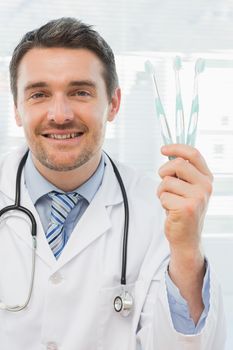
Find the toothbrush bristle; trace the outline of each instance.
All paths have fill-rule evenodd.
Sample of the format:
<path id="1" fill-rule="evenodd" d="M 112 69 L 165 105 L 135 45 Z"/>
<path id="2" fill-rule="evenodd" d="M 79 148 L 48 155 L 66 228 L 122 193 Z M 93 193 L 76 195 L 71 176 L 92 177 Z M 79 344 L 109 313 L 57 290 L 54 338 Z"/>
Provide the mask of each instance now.
<path id="1" fill-rule="evenodd" d="M 145 61 L 144 65 L 146 73 L 150 74 L 154 74 L 154 67 L 152 63 L 150 63 L 152 62 L 148 60 L 146 61 Z"/>
<path id="2" fill-rule="evenodd" d="M 182 67 L 181 61 L 181 57 L 180 56 L 176 56 L 174 59 L 173 64 L 174 69 L 176 70 L 180 70 Z"/>
<path id="3" fill-rule="evenodd" d="M 195 66 L 195 73 L 198 74 L 202 73 L 204 71 L 205 67 L 205 60 L 201 58 L 197 59 Z"/>

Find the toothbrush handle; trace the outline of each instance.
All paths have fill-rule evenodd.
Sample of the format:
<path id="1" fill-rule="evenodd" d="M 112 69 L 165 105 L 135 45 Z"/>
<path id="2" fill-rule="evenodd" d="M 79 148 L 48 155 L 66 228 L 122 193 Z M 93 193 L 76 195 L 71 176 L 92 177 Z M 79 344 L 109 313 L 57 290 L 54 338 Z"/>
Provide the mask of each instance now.
<path id="1" fill-rule="evenodd" d="M 171 134 L 169 127 L 164 110 L 160 99 L 158 98 L 157 97 L 155 101 L 156 103 L 156 107 L 157 115 L 159 119 L 161 132 L 162 137 L 165 145 L 170 144 L 174 143 L 173 142 Z M 169 160 L 171 160 L 175 158 L 175 157 L 168 156 Z"/>
<path id="2" fill-rule="evenodd" d="M 176 142 L 180 144 L 184 144 L 185 142 L 185 136 L 184 117 L 183 107 L 182 103 L 181 94 L 179 93 L 176 98 Z"/>
<path id="3" fill-rule="evenodd" d="M 199 110 L 199 104 L 198 95 L 196 95 L 195 99 L 193 99 L 191 111 L 189 122 L 186 144 L 188 145 L 195 146 L 195 143 L 197 131 L 198 116 Z"/>
<path id="4" fill-rule="evenodd" d="M 164 144 L 166 145 L 171 144 L 173 143 L 169 127 L 165 116 L 164 115 L 160 115 L 159 118 L 160 122 L 161 132 Z"/>
<path id="5" fill-rule="evenodd" d="M 156 98 L 155 103 L 156 101 L 156 107 L 157 115 L 158 117 L 160 122 L 161 132 L 164 144 L 169 144 L 173 143 L 171 133 L 169 127 L 164 110 L 161 102 L 159 98 Z"/>
<path id="6" fill-rule="evenodd" d="M 173 141 L 170 132 L 168 124 L 165 116 L 164 115 L 160 115 L 159 120 L 160 118 L 160 122 L 161 132 L 162 136 L 164 145 L 173 144 Z M 175 159 L 177 157 L 172 156 L 168 156 L 169 160 Z"/>

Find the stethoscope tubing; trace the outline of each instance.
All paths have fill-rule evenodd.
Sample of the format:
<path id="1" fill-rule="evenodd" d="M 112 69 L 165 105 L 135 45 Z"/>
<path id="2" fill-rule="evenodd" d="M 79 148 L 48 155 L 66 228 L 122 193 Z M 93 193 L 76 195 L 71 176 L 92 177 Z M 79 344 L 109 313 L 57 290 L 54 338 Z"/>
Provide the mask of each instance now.
<path id="1" fill-rule="evenodd" d="M 20 183 L 21 181 L 22 170 L 26 161 L 28 154 L 28 150 L 24 155 L 19 164 L 16 177 L 15 194 L 15 203 L 0 210 L 0 216 L 1 216 L 7 212 L 11 211 L 16 210 L 20 211 L 27 215 L 30 219 L 32 227 L 31 230 L 32 237 L 37 235 L 37 225 L 34 216 L 31 211 L 24 207 L 20 205 L 21 189 Z"/>
<path id="2" fill-rule="evenodd" d="M 128 242 L 128 238 L 129 218 L 129 207 L 128 200 L 124 184 L 120 174 L 115 164 L 109 156 L 107 155 L 113 167 L 113 169 L 117 179 L 122 193 L 124 206 L 124 231 L 123 235 L 122 254 L 122 264 L 121 281 L 121 285 L 126 285 L 126 278 L 127 262 Z"/>
<path id="3" fill-rule="evenodd" d="M 21 211 L 30 218 L 31 224 L 32 245 L 33 249 L 32 256 L 32 266 L 30 284 L 29 289 L 28 296 L 24 304 L 20 305 L 13 305 L 11 306 L 0 302 L 0 309 L 15 312 L 25 309 L 29 302 L 31 298 L 34 280 L 35 272 L 35 261 L 37 241 L 36 239 L 37 233 L 37 225 L 34 216 L 31 211 L 24 207 L 20 205 L 21 186 L 20 185 L 21 180 L 22 170 L 27 158 L 29 150 L 27 151 L 21 160 L 18 168 L 16 177 L 15 196 L 15 203 L 0 210 L 0 216 L 2 216 L 6 213 L 12 211 Z"/>

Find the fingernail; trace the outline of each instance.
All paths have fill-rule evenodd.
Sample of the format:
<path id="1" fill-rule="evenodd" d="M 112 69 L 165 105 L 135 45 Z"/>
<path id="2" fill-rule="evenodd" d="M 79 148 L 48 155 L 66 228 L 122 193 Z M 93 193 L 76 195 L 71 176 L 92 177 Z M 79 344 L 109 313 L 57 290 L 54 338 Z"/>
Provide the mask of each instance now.
<path id="1" fill-rule="evenodd" d="M 165 145 L 164 144 L 161 148 L 162 153 L 163 152 L 167 150 L 167 146 Z"/>

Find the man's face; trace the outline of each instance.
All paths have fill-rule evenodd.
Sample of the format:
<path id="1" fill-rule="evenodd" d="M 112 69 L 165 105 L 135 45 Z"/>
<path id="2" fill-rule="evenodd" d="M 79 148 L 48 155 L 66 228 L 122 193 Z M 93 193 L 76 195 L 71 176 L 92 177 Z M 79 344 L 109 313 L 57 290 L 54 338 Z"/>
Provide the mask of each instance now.
<path id="1" fill-rule="evenodd" d="M 50 48 L 33 48 L 25 55 L 19 65 L 17 86 L 18 90 L 17 105 L 15 109 L 17 125 L 23 126 L 28 145 L 36 163 L 57 171 L 65 171 L 77 168 L 94 158 L 99 158 L 105 133 L 106 122 L 113 120 L 119 108 L 120 100 L 120 90 L 117 89 L 111 101 L 109 101 L 103 76 L 103 65 L 97 56 L 91 51 L 84 49 Z"/>

